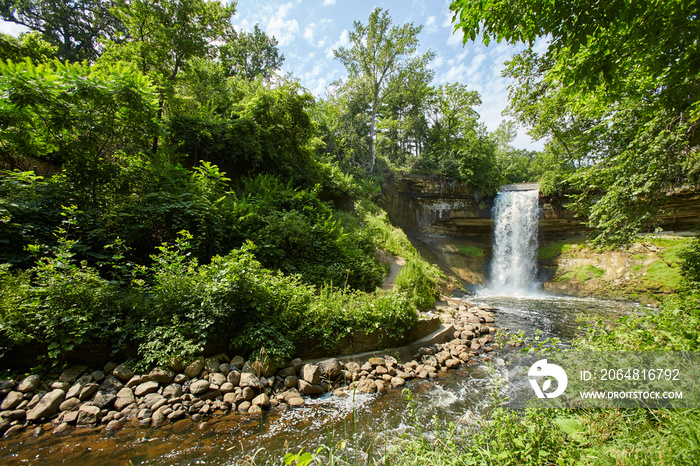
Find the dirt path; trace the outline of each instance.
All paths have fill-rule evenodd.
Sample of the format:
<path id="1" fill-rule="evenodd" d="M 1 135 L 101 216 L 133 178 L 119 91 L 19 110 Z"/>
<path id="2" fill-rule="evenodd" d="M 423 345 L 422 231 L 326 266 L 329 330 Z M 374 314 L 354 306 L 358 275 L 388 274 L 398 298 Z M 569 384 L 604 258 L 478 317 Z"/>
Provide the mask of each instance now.
<path id="1" fill-rule="evenodd" d="M 394 287 L 394 282 L 401 269 L 406 265 L 406 261 L 403 257 L 399 257 L 384 253 L 383 253 L 380 259 L 383 263 L 389 263 L 390 267 L 389 273 L 385 279 L 382 288 L 385 289 L 390 289 Z"/>

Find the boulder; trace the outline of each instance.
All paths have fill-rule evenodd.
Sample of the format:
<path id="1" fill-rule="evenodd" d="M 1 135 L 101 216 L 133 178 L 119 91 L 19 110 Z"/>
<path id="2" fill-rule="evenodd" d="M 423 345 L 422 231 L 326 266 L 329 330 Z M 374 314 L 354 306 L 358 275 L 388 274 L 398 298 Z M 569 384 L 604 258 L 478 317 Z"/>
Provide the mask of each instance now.
<path id="1" fill-rule="evenodd" d="M 319 366 L 310 364 L 305 364 L 301 369 L 301 375 L 303 380 L 309 384 L 315 385 L 320 383 L 321 377 L 321 371 Z"/>
<path id="2" fill-rule="evenodd" d="M 24 394 L 18 391 L 11 391 L 5 398 L 0 406 L 0 410 L 10 410 L 15 409 L 24 399 Z"/>
<path id="3" fill-rule="evenodd" d="M 366 379 L 359 382 L 355 390 L 360 393 L 366 393 L 371 394 L 377 392 L 377 386 L 374 380 Z"/>
<path id="4" fill-rule="evenodd" d="M 293 388 L 292 388 L 276 396 L 280 400 L 282 400 L 287 402 L 291 399 L 297 397 L 301 397 L 301 395 L 297 389 Z"/>
<path id="5" fill-rule="evenodd" d="M 210 373 L 209 376 L 209 382 L 220 387 L 222 385 L 227 382 L 227 377 L 222 373 L 218 372 L 216 373 Z"/>
<path id="6" fill-rule="evenodd" d="M 228 373 L 227 377 L 227 381 L 231 383 L 234 387 L 239 386 L 241 377 L 241 373 L 236 370 L 232 370 Z"/>
<path id="7" fill-rule="evenodd" d="M 38 375 L 30 375 L 22 380 L 18 385 L 17 388 L 18 391 L 23 393 L 32 392 L 38 389 L 41 383 L 41 377 Z"/>
<path id="8" fill-rule="evenodd" d="M 304 405 L 305 403 L 304 399 L 301 397 L 295 397 L 288 400 L 288 402 L 289 406 L 294 407 L 300 407 Z"/>
<path id="9" fill-rule="evenodd" d="M 244 401 L 238 405 L 237 409 L 238 411 L 243 413 L 247 413 L 251 406 L 252 406 L 250 401 Z"/>
<path id="10" fill-rule="evenodd" d="M 368 363 L 372 365 L 373 366 L 382 366 L 386 365 L 386 362 L 384 358 L 380 358 L 377 357 L 373 358 L 369 358 Z"/>
<path id="11" fill-rule="evenodd" d="M 0 390 L 5 390 L 10 389 L 14 387 L 16 383 L 13 379 L 5 379 L 1 381 L 0 382 Z"/>
<path id="12" fill-rule="evenodd" d="M 96 406 L 101 409 L 105 409 L 109 407 L 116 398 L 116 395 L 108 392 L 98 391 L 93 398 L 92 403 Z"/>
<path id="13" fill-rule="evenodd" d="M 244 364 L 245 364 L 245 359 L 241 356 L 236 356 L 231 360 L 230 364 L 230 368 L 235 366 L 238 370 L 242 369 Z"/>
<path id="14" fill-rule="evenodd" d="M 167 386 L 163 389 L 163 393 L 162 393 L 165 398 L 176 398 L 182 396 L 183 392 L 182 385 L 176 383 L 172 383 Z"/>
<path id="15" fill-rule="evenodd" d="M 200 379 L 191 383 L 189 388 L 190 392 L 194 395 L 199 395 L 204 393 L 209 390 L 210 384 L 207 380 Z"/>
<path id="16" fill-rule="evenodd" d="M 296 388 L 298 384 L 298 379 L 295 375 L 290 375 L 285 378 L 284 383 L 284 387 L 285 389 Z"/>
<path id="17" fill-rule="evenodd" d="M 321 371 L 321 375 L 329 380 L 336 380 L 342 373 L 342 366 L 339 360 L 335 358 L 331 358 L 320 362 L 318 365 Z"/>
<path id="18" fill-rule="evenodd" d="M 256 406 L 260 406 L 261 408 L 266 409 L 270 407 L 270 400 L 268 395 L 264 393 L 263 393 L 255 397 L 252 401 L 252 405 Z"/>
<path id="19" fill-rule="evenodd" d="M 239 386 L 242 387 L 251 387 L 261 389 L 262 387 L 262 382 L 258 377 L 253 374 L 248 372 L 240 373 L 240 377 Z"/>
<path id="20" fill-rule="evenodd" d="M 112 375 L 122 382 L 126 382 L 130 380 L 134 375 L 133 370 L 129 367 L 123 364 L 122 364 L 113 369 Z"/>
<path id="21" fill-rule="evenodd" d="M 82 401 L 88 400 L 97 392 L 99 388 L 99 384 L 95 383 L 89 383 L 83 387 L 80 391 L 78 398 Z"/>
<path id="22" fill-rule="evenodd" d="M 166 422 L 167 419 L 162 410 L 158 410 L 153 413 L 152 418 L 152 426 L 154 427 L 158 427 L 162 425 Z"/>
<path id="23" fill-rule="evenodd" d="M 445 362 L 445 366 L 449 369 L 455 369 L 459 367 L 461 363 L 461 361 L 457 359 L 451 358 Z"/>
<path id="24" fill-rule="evenodd" d="M 312 384 L 304 380 L 300 380 L 298 384 L 298 389 L 301 394 L 306 395 L 317 395 L 325 393 L 325 390 L 318 384 Z"/>
<path id="25" fill-rule="evenodd" d="M 234 385 L 232 383 L 228 382 L 224 382 L 224 383 L 220 385 L 219 389 L 223 395 L 234 391 L 235 389 Z"/>
<path id="26" fill-rule="evenodd" d="M 59 376 L 59 381 L 67 383 L 72 383 L 79 377 L 88 370 L 88 367 L 84 365 L 78 365 L 70 368 L 65 371 Z"/>
<path id="27" fill-rule="evenodd" d="M 150 381 L 138 385 L 133 392 L 136 397 L 143 397 L 151 393 L 157 392 L 159 388 L 158 382 L 154 381 Z"/>
<path id="28" fill-rule="evenodd" d="M 185 375 L 190 378 L 195 378 L 201 373 L 204 368 L 204 362 L 201 358 L 196 360 L 187 366 L 184 371 Z"/>
<path id="29" fill-rule="evenodd" d="M 294 367 L 295 371 L 298 373 L 302 366 L 302 360 L 299 358 L 294 358 L 290 363 L 291 366 Z"/>
<path id="30" fill-rule="evenodd" d="M 72 429 L 72 428 L 68 423 L 64 422 L 62 422 L 52 430 L 52 435 L 61 436 L 63 436 L 69 434 Z"/>
<path id="31" fill-rule="evenodd" d="M 245 387 L 242 392 L 242 396 L 245 401 L 251 401 L 253 400 L 255 396 L 255 392 L 253 388 L 249 387 Z"/>
<path id="32" fill-rule="evenodd" d="M 258 416 L 262 415 L 262 409 L 260 406 L 256 405 L 251 405 L 249 409 L 248 410 L 248 414 L 252 416 Z"/>
<path id="33" fill-rule="evenodd" d="M 154 368 L 149 374 L 150 381 L 154 381 L 166 385 L 172 383 L 174 379 L 175 375 L 174 371 L 170 369 L 166 368 Z"/>
<path id="34" fill-rule="evenodd" d="M 59 409 L 61 412 L 72 411 L 76 409 L 80 406 L 81 403 L 79 399 L 75 398 L 69 398 L 64 401 L 59 405 Z"/>
<path id="35" fill-rule="evenodd" d="M 79 408 L 78 412 L 77 425 L 80 426 L 92 425 L 98 423 L 102 417 L 100 408 L 96 406 L 86 406 L 84 405 Z"/>
<path id="36" fill-rule="evenodd" d="M 123 383 L 113 376 L 111 375 L 105 378 L 100 387 L 103 390 L 109 392 L 116 392 L 123 388 Z"/>
<path id="37" fill-rule="evenodd" d="M 218 358 L 214 357 L 210 357 L 205 360 L 204 365 L 204 369 L 208 372 L 210 373 L 219 372 L 220 368 L 220 362 Z"/>
<path id="38" fill-rule="evenodd" d="M 12 426 L 4 433 L 3 438 L 9 438 L 24 431 L 25 429 L 23 425 L 19 424 L 18 425 L 14 425 Z"/>
<path id="39" fill-rule="evenodd" d="M 53 382 L 52 382 L 50 386 L 51 389 L 61 389 L 65 391 L 69 391 L 68 390 L 71 386 L 71 384 L 57 380 Z"/>
<path id="40" fill-rule="evenodd" d="M 346 370 L 350 371 L 351 373 L 358 372 L 360 371 L 361 367 L 358 363 L 354 362 L 349 362 L 345 364 Z"/>
<path id="41" fill-rule="evenodd" d="M 163 396 L 157 393 L 149 393 L 142 400 L 145 405 L 149 410 L 153 408 L 156 404 L 165 399 Z"/>
<path id="42" fill-rule="evenodd" d="M 394 387 L 400 387 L 404 385 L 405 384 L 405 380 L 403 378 L 399 377 L 392 377 L 391 380 L 391 385 Z"/>
<path id="43" fill-rule="evenodd" d="M 105 430 L 105 431 L 110 432 L 117 430 L 119 430 L 122 426 L 122 424 L 120 420 L 112 420 L 106 425 Z"/>
<path id="44" fill-rule="evenodd" d="M 23 421 L 26 419 L 26 415 L 27 411 L 23 409 L 17 409 L 15 410 L 6 411 L 2 412 L 2 418 L 8 419 L 11 421 Z"/>
<path id="45" fill-rule="evenodd" d="M 32 410 L 27 413 L 27 421 L 31 422 L 35 422 L 48 417 L 52 416 L 58 412 L 59 407 L 64 400 L 66 393 L 60 389 L 55 389 L 43 396 L 38 404 Z"/>
<path id="46" fill-rule="evenodd" d="M 132 389 L 127 387 L 123 387 L 117 394 L 114 403 L 115 408 L 117 411 L 121 411 L 128 406 L 133 403 L 135 403 L 135 397 Z"/>

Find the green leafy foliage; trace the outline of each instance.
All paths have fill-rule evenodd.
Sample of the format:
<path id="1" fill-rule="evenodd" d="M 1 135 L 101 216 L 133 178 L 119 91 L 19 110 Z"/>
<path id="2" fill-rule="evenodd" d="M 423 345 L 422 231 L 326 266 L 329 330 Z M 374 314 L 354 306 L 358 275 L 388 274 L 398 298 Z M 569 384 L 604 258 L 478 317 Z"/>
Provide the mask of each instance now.
<path id="1" fill-rule="evenodd" d="M 594 240 L 597 246 L 629 243 L 641 228 L 654 228 L 650 224 L 666 191 L 675 184 L 697 184 L 698 120 L 700 113 L 697 68 L 700 53 L 697 40 L 700 24 L 697 20 L 697 5 L 694 0 L 636 3 L 612 1 L 589 5 L 569 1 L 555 2 L 526 2 L 519 0 L 458 0 L 451 4 L 457 29 L 463 30 L 465 42 L 481 36 L 486 44 L 491 40 L 526 43 L 531 47 L 509 61 L 505 75 L 514 78 L 517 84 L 511 88 L 509 111 L 537 137 L 549 137 L 548 150 L 563 161 L 564 174 L 574 165 L 576 172 L 564 180 L 550 174 L 543 176 L 547 191 L 552 191 L 557 183 L 566 181 L 574 191 L 574 207 L 596 231 Z M 533 51 L 534 41 L 545 37 L 548 43 L 546 52 L 539 54 Z"/>
<path id="2" fill-rule="evenodd" d="M 225 43 L 219 47 L 219 55 L 227 75 L 240 77 L 252 81 L 259 77 L 269 79 L 275 71 L 280 69 L 284 61 L 284 55 L 280 54 L 277 47 L 278 43 L 275 38 L 269 36 L 259 28 L 257 23 L 252 32 L 240 31 L 231 31 L 231 35 Z"/>
<path id="3" fill-rule="evenodd" d="M 22 62 L 28 58 L 35 62 L 42 62 L 51 61 L 55 56 L 57 49 L 46 41 L 42 40 L 40 34 L 35 32 L 21 34 L 18 38 L 7 34 L 0 33 L 0 62 L 5 62 L 9 60 L 15 62 Z"/>
<path id="4" fill-rule="evenodd" d="M 20 63 L 0 63 L 0 93 L 6 98 L 0 99 L 0 143 L 4 153 L 13 158 L 34 157 L 62 166 L 80 193 L 97 202 L 99 195 L 98 186 L 110 183 L 117 169 L 117 158 L 123 155 L 138 156 L 146 140 L 160 130 L 155 121 L 155 103 L 153 89 L 145 78 L 120 66 L 101 68 L 91 67 L 85 64 L 62 64 L 57 61 L 43 65 L 35 65 L 28 60 Z"/>
<path id="5" fill-rule="evenodd" d="M 369 101 L 371 105 L 369 151 L 370 156 L 369 171 L 373 171 L 376 158 L 376 119 L 380 106 L 387 96 L 404 86 L 411 75 L 423 69 L 434 57 L 434 53 L 429 51 L 421 56 L 415 54 L 418 44 L 417 35 L 421 32 L 422 26 L 415 27 L 412 23 L 401 26 L 392 26 L 389 14 L 380 8 L 375 8 L 365 25 L 356 20 L 349 36 L 351 47 L 341 47 L 334 51 L 335 56 L 347 69 L 351 83 L 369 96 Z"/>
<path id="6" fill-rule="evenodd" d="M 51 0 L 3 0 L 0 4 L 0 15 L 4 20 L 27 27 L 40 34 L 44 40 L 53 46 L 52 57 L 55 53 L 59 59 L 74 62 L 86 60 L 94 61 L 100 54 L 100 38 L 115 38 L 124 32 L 124 26 L 110 9 L 120 1 L 89 0 L 56 2 Z"/>
<path id="7" fill-rule="evenodd" d="M 419 309 L 425 310 L 431 308 L 439 296 L 434 276 L 427 268 L 426 264 L 417 258 L 408 260 L 406 264 L 401 270 L 396 278 L 395 283 L 397 289 L 408 293 Z"/>

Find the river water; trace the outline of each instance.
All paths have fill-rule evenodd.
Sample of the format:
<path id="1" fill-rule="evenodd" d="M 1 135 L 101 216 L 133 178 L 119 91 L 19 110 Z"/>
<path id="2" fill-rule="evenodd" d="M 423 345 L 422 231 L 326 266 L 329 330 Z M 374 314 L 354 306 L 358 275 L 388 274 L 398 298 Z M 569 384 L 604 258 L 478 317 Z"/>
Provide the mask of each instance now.
<path id="1" fill-rule="evenodd" d="M 202 425 L 185 419 L 159 429 L 130 427 L 109 434 L 93 429 L 76 429 L 68 437 L 57 437 L 45 432 L 37 437 L 30 431 L 17 438 L 0 441 L 0 464 L 145 464 L 149 465 L 230 464 L 263 464 L 269 461 L 278 464 L 286 452 L 297 453 L 303 448 L 313 451 L 319 446 L 344 447 L 343 454 L 349 457 L 381 456 L 402 435 L 411 433 L 418 426 L 427 427 L 434 420 L 468 425 L 470 420 L 489 410 L 489 400 L 503 374 L 499 360 L 504 353 L 489 353 L 491 361 L 442 374 L 437 379 L 409 381 L 405 388 L 411 392 L 411 402 L 404 391 L 390 390 L 380 395 L 323 396 L 309 401 L 306 406 L 283 413 L 271 411 L 258 420 L 237 414 L 215 417 Z M 612 319 L 635 310 L 633 306 L 618 302 L 546 296 L 524 297 L 478 296 L 469 297 L 471 303 L 487 304 L 497 308 L 495 314 L 497 327 L 521 330 L 528 337 L 541 332 L 543 337 L 557 337 L 566 342 L 576 335 L 578 314 Z"/>

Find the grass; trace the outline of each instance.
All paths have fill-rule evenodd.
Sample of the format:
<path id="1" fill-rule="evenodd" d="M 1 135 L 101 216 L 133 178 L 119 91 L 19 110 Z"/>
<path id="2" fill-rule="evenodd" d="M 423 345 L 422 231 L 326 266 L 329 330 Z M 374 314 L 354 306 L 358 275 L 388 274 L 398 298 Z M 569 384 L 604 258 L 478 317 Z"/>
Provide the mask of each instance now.
<path id="1" fill-rule="evenodd" d="M 470 257 L 483 258 L 485 257 L 485 252 L 483 249 L 473 246 L 461 246 L 458 251 L 463 255 Z"/>
<path id="2" fill-rule="evenodd" d="M 586 281 L 591 279 L 600 278 L 605 274 L 605 270 L 601 268 L 595 266 L 591 264 L 587 264 L 587 265 L 581 268 L 576 270 L 576 278 L 580 281 Z"/>
<path id="3" fill-rule="evenodd" d="M 679 286 L 682 280 L 680 268 L 662 260 L 658 260 L 650 264 L 642 278 L 642 284 L 645 289 L 663 289 L 669 291 Z"/>
<path id="4" fill-rule="evenodd" d="M 567 252 L 583 244 L 586 241 L 583 239 L 574 239 L 564 242 L 558 242 L 550 244 L 539 249 L 538 252 L 537 258 L 541 260 L 549 260 L 553 259 L 557 257 L 563 253 Z"/>

